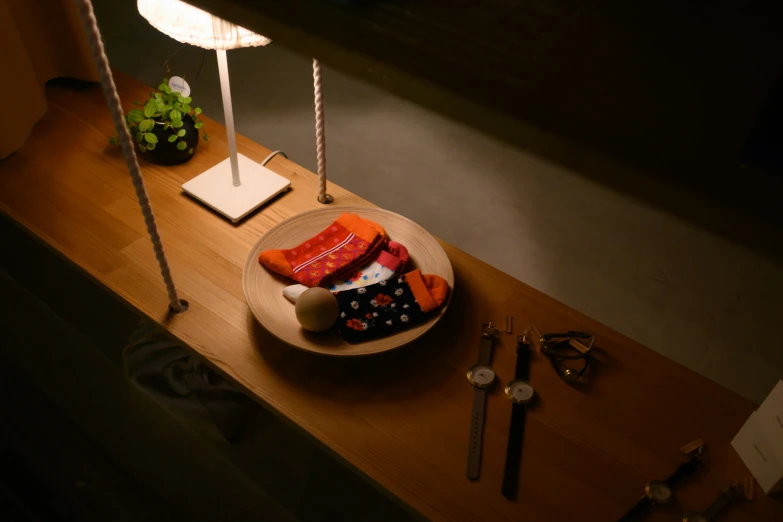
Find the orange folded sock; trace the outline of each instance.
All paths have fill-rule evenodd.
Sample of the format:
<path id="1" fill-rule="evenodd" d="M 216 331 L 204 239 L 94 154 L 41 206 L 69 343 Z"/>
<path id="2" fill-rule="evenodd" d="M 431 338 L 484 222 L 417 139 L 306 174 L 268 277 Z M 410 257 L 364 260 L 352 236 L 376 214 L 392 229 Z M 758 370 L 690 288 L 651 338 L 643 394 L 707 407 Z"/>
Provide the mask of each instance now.
<path id="1" fill-rule="evenodd" d="M 374 222 L 361 218 L 355 214 L 344 213 L 332 224 L 314 237 L 291 249 L 268 250 L 259 254 L 259 262 L 269 269 L 288 277 L 308 287 L 317 287 L 325 277 L 337 277 L 350 272 L 363 264 L 383 247 L 387 240 L 386 232 L 381 226 Z"/>

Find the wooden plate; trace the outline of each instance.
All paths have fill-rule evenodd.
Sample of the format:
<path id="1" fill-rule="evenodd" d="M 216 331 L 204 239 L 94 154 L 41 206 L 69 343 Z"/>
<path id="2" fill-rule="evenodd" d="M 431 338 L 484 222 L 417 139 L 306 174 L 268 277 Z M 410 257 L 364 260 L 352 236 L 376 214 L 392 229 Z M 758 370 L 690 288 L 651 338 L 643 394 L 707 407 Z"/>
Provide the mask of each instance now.
<path id="1" fill-rule="evenodd" d="M 451 290 L 444 306 L 424 323 L 390 336 L 357 344 L 349 344 L 342 339 L 335 329 L 317 334 L 303 330 L 296 319 L 293 305 L 282 294 L 283 288 L 295 282 L 268 270 L 258 262 L 260 252 L 271 249 L 295 247 L 324 229 L 345 212 L 352 212 L 382 225 L 391 239 L 404 245 L 409 251 L 410 260 L 406 272 L 418 268 L 424 273 L 436 274 L 444 278 L 453 291 L 454 276 L 451 264 L 440 244 L 423 228 L 406 218 L 394 213 L 381 209 L 354 207 L 330 207 L 306 212 L 290 218 L 280 223 L 267 232 L 255 245 L 248 256 L 243 273 L 243 285 L 245 297 L 252 312 L 261 325 L 278 338 L 291 345 L 308 351 L 337 356 L 351 356 L 372 354 L 390 350 L 411 342 L 426 332 L 438 321 L 445 310 L 451 297 Z"/>

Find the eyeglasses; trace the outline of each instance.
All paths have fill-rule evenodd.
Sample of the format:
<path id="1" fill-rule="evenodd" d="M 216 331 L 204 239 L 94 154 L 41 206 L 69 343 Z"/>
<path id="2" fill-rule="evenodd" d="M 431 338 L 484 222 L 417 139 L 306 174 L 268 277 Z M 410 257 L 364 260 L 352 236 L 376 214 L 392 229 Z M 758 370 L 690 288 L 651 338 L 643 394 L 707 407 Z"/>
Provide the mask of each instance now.
<path id="1" fill-rule="evenodd" d="M 571 382 L 576 382 L 580 380 L 587 370 L 590 364 L 590 359 L 595 339 L 593 335 L 585 332 L 569 331 L 565 333 L 549 333 L 541 334 L 535 326 L 531 326 L 526 329 L 525 333 L 534 343 L 539 351 L 548 357 L 556 373 L 565 380 Z"/>

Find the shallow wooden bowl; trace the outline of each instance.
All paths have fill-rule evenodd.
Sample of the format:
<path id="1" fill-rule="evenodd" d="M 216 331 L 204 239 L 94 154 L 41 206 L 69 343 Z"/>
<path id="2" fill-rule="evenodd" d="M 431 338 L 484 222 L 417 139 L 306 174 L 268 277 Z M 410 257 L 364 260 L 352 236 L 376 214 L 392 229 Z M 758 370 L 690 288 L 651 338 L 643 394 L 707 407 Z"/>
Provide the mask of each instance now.
<path id="1" fill-rule="evenodd" d="M 408 248 L 410 259 L 406 272 L 418 268 L 424 273 L 436 274 L 444 278 L 453 291 L 454 276 L 451 264 L 440 244 L 423 228 L 406 218 L 394 213 L 381 209 L 354 207 L 330 207 L 306 212 L 281 222 L 266 233 L 255 245 L 248 256 L 243 273 L 243 287 L 246 300 L 255 317 L 264 328 L 283 341 L 300 349 L 335 356 L 352 356 L 373 354 L 393 349 L 408 343 L 422 335 L 436 323 L 447 308 L 451 295 L 451 290 L 444 306 L 421 324 L 390 336 L 357 344 L 349 344 L 342 339 L 334 328 L 328 332 L 313 333 L 303 330 L 296 319 L 293 305 L 282 294 L 283 288 L 295 282 L 268 270 L 258 262 L 260 252 L 271 249 L 295 247 L 324 229 L 344 212 L 352 212 L 383 225 L 391 241 L 397 241 Z"/>

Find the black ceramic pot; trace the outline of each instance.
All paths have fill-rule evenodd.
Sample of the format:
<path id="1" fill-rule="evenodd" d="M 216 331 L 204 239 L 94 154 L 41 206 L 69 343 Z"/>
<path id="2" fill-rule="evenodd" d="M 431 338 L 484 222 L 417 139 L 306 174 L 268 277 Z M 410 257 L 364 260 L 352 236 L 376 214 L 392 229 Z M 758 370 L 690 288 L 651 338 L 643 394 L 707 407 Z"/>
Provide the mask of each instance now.
<path id="1" fill-rule="evenodd" d="M 157 136 L 158 142 L 153 150 L 149 150 L 142 153 L 145 158 L 150 162 L 162 165 L 172 165 L 182 163 L 187 161 L 195 154 L 195 150 L 199 143 L 199 130 L 195 128 L 195 123 L 189 114 L 183 118 L 183 126 L 178 129 L 169 128 L 165 130 L 163 121 L 156 121 L 156 125 L 152 132 Z M 178 140 L 172 143 L 167 140 L 176 130 L 186 129 L 186 134 L 182 139 L 186 142 L 187 146 L 184 151 L 177 148 Z M 194 154 L 189 154 L 188 149 L 194 148 Z"/>

